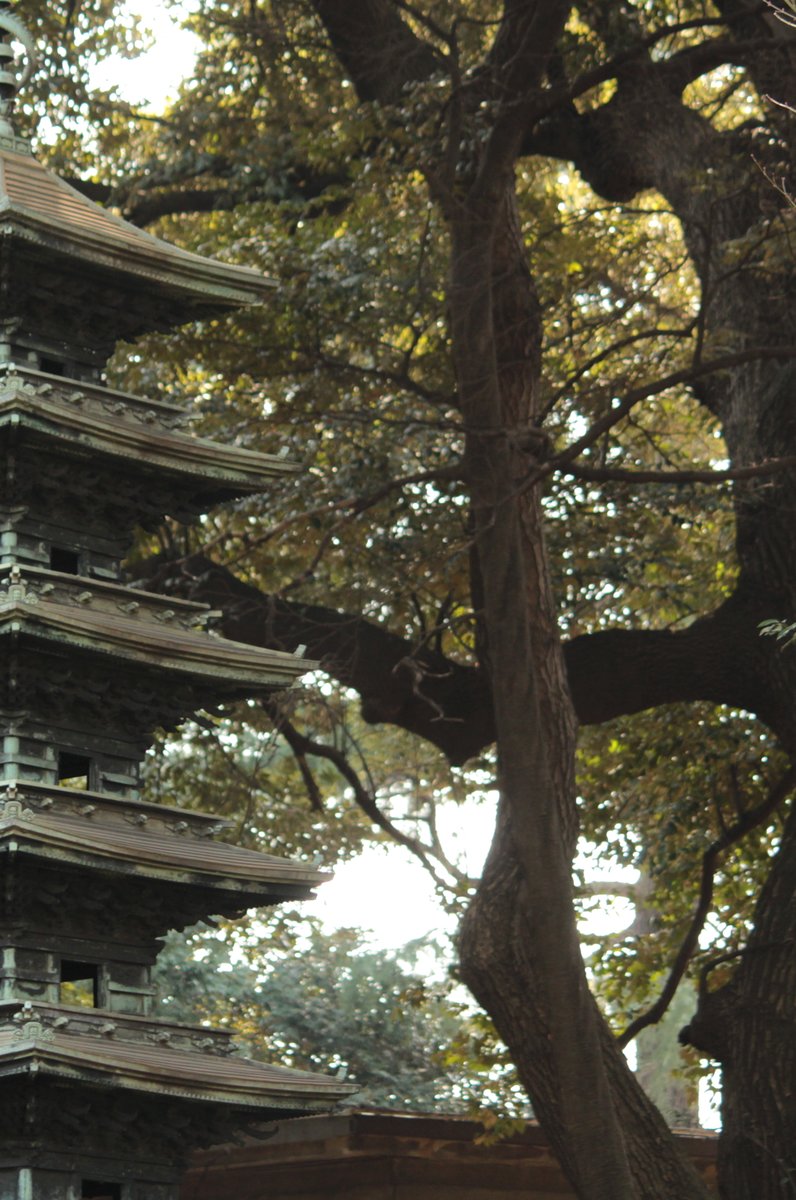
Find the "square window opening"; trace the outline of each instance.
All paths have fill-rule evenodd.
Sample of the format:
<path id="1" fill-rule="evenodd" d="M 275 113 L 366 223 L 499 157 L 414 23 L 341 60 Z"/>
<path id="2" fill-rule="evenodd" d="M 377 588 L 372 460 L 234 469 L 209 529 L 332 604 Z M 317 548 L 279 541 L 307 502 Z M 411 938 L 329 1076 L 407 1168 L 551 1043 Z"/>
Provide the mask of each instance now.
<path id="1" fill-rule="evenodd" d="M 58 786 L 82 790 L 88 790 L 90 786 L 91 758 L 87 756 L 65 751 L 58 754 Z"/>
<path id="2" fill-rule="evenodd" d="M 71 960 L 60 960 L 59 1003 L 72 1007 L 97 1008 L 99 1004 L 99 966 L 93 964 Z"/>
<path id="3" fill-rule="evenodd" d="M 66 574 L 79 575 L 79 555 L 77 551 L 59 546 L 51 546 L 50 551 L 50 569 Z"/>
<path id="4" fill-rule="evenodd" d="M 62 376 L 66 376 L 66 364 L 61 360 L 52 357 L 40 356 L 39 363 L 40 370 L 54 375 Z"/>
<path id="5" fill-rule="evenodd" d="M 118 1183 L 106 1182 L 84 1179 L 81 1183 L 81 1200 L 122 1200 L 122 1185 Z"/>

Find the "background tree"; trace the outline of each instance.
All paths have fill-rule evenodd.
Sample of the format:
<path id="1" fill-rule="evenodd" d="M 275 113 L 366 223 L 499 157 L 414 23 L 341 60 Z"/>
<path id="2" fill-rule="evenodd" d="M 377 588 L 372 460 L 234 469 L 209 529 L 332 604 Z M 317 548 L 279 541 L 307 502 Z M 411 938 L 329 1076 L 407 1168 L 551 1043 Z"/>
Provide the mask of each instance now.
<path id="1" fill-rule="evenodd" d="M 303 921 L 298 932 L 290 921 L 270 920 L 265 924 L 226 925 L 221 931 L 200 931 L 188 938 L 171 935 L 159 960 L 155 977 L 162 1017 L 229 1028 L 248 1056 L 270 1058 L 303 1070 L 340 1071 L 360 1087 L 356 1103 L 398 1109 L 450 1112 L 486 1108 L 490 1090 L 502 1109 L 522 1113 L 522 1094 L 510 1070 L 474 1073 L 470 1067 L 472 1048 L 485 1034 L 452 997 L 450 981 L 425 979 L 436 952 L 433 946 L 416 942 L 398 954 L 369 948 L 360 931 L 342 929 L 329 936 L 314 921 Z M 479 1083 L 477 1102 L 473 1082 Z"/>
<path id="2" fill-rule="evenodd" d="M 758 633 L 761 620 L 794 618 L 792 132 L 787 90 L 793 71 L 793 33 L 772 8 L 749 2 L 620 4 L 463 0 L 426 6 L 387 0 L 201 4 L 193 22 L 204 43 L 195 78 L 162 123 L 109 112 L 92 149 L 109 196 L 130 216 L 190 245 L 261 265 L 283 282 L 273 310 L 206 326 L 171 346 L 120 353 L 117 379 L 193 399 L 204 429 L 255 445 L 283 434 L 309 472 L 282 493 L 206 522 L 187 543 L 163 531 L 168 558 L 149 577 L 224 608 L 224 630 L 247 641 L 308 648 L 339 687 L 336 723 L 315 704 L 269 714 L 294 751 L 312 803 L 320 804 L 311 764 L 329 763 L 369 822 L 406 832 L 405 775 L 364 769 L 345 698 L 358 693 L 363 718 L 427 742 L 429 805 L 446 787 L 440 756 L 458 768 L 495 747 L 501 806 L 494 845 L 462 930 L 461 971 L 502 1034 L 561 1162 L 581 1197 L 695 1197 L 704 1194 L 637 1085 L 588 992 L 575 930 L 571 861 L 577 830 L 574 778 L 575 725 L 622 721 L 608 740 L 584 738 L 583 825 L 606 845 L 645 859 L 661 902 L 661 932 L 640 946 L 676 983 L 709 916 L 726 942 L 722 964 L 702 964 L 699 1007 L 685 1037 L 723 1065 L 722 1192 L 733 1199 L 778 1197 L 794 1185 L 795 817 L 786 813 L 794 748 L 794 655 Z M 656 786 L 612 787 L 611 771 L 635 752 Z M 410 835 L 422 857 L 435 850 L 430 807 Z M 625 1007 L 637 1006 L 645 989 L 615 986 Z M 708 751 L 724 730 L 727 758 Z M 398 825 L 382 799 L 398 795 Z"/>

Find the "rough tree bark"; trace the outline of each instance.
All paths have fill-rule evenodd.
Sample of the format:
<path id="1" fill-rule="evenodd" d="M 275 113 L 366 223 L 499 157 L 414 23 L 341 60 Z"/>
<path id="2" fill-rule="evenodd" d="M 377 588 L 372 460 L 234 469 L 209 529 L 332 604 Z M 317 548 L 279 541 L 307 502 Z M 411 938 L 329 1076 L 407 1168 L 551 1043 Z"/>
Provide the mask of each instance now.
<path id="1" fill-rule="evenodd" d="M 526 494 L 517 485 L 528 473 L 528 457 L 517 449 L 519 432 L 538 420 L 539 316 L 512 214 L 513 194 L 491 195 L 467 197 L 477 214 L 452 215 L 451 327 L 461 407 L 468 431 L 466 465 L 473 509 L 487 661 L 497 738 L 500 803 L 499 827 L 479 891 L 464 920 L 460 944 L 462 977 L 492 1017 L 510 1050 L 542 1124 L 579 1197 L 697 1197 L 706 1194 L 689 1166 L 682 1161 L 663 1122 L 641 1091 L 606 1028 L 588 989 L 575 923 L 571 872 L 577 826 L 574 785 L 575 724 L 556 627 L 539 487 Z M 649 1145 L 656 1145 L 656 1168 L 650 1171 Z M 488 217 L 479 219 L 478 204 L 486 205 Z"/>
<path id="2" fill-rule="evenodd" d="M 452 342 L 461 410 L 467 431 L 466 474 L 474 519 L 474 543 L 483 595 L 482 625 L 495 719 L 504 844 L 495 864 L 498 874 L 509 863 L 516 909 L 511 924 L 523 957 L 522 979 L 515 974 L 520 960 L 515 948 L 513 986 L 507 994 L 500 988 L 500 1012 L 521 987 L 528 1040 L 521 1067 L 541 1119 L 581 1197 L 632 1197 L 634 1188 L 611 1097 L 573 918 L 571 868 L 576 830 L 573 776 L 575 725 L 559 650 L 547 569 L 538 492 L 516 495 L 528 461 L 512 447 L 512 434 L 535 421 L 540 349 L 538 306 L 524 265 L 513 211 L 514 197 L 505 175 L 513 173 L 513 156 L 492 163 L 488 181 L 449 203 L 452 255 L 449 296 Z M 481 904 L 472 909 L 460 944 L 462 976 L 490 1012 L 495 1009 L 493 966 L 502 966 L 491 938 L 484 939 L 481 925 L 492 917 Z M 517 1021 L 510 1018 L 502 1026 L 514 1038 Z"/>

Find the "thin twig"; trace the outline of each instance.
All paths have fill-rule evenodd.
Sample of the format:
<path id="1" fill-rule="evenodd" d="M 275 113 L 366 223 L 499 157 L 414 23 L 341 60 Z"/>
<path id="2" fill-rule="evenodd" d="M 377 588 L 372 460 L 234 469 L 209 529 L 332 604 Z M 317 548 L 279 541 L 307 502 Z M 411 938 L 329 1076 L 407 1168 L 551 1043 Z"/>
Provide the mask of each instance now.
<path id="1" fill-rule="evenodd" d="M 430 849 L 418 840 L 401 831 L 379 807 L 374 797 L 363 784 L 357 773 L 342 750 L 301 733 L 279 709 L 275 702 L 265 699 L 260 702 L 262 707 L 274 721 L 277 728 L 285 737 L 294 753 L 306 761 L 307 756 L 319 757 L 331 763 L 337 770 L 351 789 L 358 806 L 375 825 L 414 855 L 429 873 L 437 887 L 448 890 L 450 886 L 435 870 Z M 314 779 L 313 786 L 317 789 Z"/>
<path id="2" fill-rule="evenodd" d="M 611 408 L 595 421 L 587 432 L 559 454 L 530 474 L 527 484 L 532 484 L 547 475 L 573 462 L 604 433 L 612 428 L 627 416 L 637 404 L 677 386 L 691 383 L 697 378 L 757 361 L 777 358 L 788 359 L 796 357 L 796 349 L 788 347 L 753 347 L 746 350 L 719 356 L 671 373 L 653 382 L 648 382 L 630 390 L 619 404 Z"/>
<path id="3" fill-rule="evenodd" d="M 624 1047 L 645 1028 L 660 1021 L 669 1007 L 691 959 L 712 903 L 715 873 L 720 855 L 770 816 L 779 807 L 796 781 L 796 767 L 789 767 L 769 791 L 765 799 L 725 829 L 703 854 L 699 898 L 686 934 L 681 944 L 663 989 L 654 1004 L 632 1021 L 617 1039 L 619 1046 Z"/>
<path id="4" fill-rule="evenodd" d="M 606 482 L 622 482 L 634 484 L 657 483 L 712 483 L 759 478 L 776 474 L 784 470 L 796 468 L 796 455 L 768 460 L 762 463 L 740 467 L 721 469 L 707 469 L 661 470 L 647 469 L 633 470 L 621 468 L 597 467 L 575 464 L 563 469 L 560 474 L 585 481 Z"/>

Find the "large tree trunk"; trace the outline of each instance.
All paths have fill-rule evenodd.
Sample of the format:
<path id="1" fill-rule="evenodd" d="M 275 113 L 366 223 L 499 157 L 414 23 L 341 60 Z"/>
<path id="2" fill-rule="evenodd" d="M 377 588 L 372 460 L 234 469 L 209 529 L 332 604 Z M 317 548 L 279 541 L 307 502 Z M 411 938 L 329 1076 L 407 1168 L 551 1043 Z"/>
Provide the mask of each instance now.
<path id="1" fill-rule="evenodd" d="M 729 1200 L 777 1200 L 796 1195 L 796 815 L 792 813 L 756 908 L 753 931 L 730 984 L 704 999 L 694 1027 L 711 1026 L 710 1047 L 695 1036 L 693 1042 L 711 1050 L 723 1066 L 722 1132 L 719 1157 L 720 1193 Z M 794 312 L 794 258 L 776 239 L 776 230 L 759 215 L 766 206 L 768 185 L 750 155 L 747 162 L 735 162 L 735 187 L 745 176 L 744 203 L 713 200 L 710 212 L 700 196 L 681 208 L 688 243 L 702 248 L 701 277 L 709 298 L 709 326 L 741 345 L 780 346 L 788 353 L 796 343 Z M 745 670 L 754 670 L 766 692 L 765 707 L 785 749 L 796 753 L 796 655 L 760 635 L 758 624 L 766 618 L 794 619 L 796 609 L 796 473 L 786 470 L 769 481 L 758 480 L 735 486 L 736 544 L 740 573 L 735 596 L 747 609 Z M 785 354 L 743 366 L 708 387 L 705 398 L 720 419 L 731 461 L 740 466 L 775 458 L 796 441 L 794 402 L 796 372 Z M 734 238 L 757 235 L 767 248 L 742 271 L 728 272 L 722 257 Z"/>
<path id="2" fill-rule="evenodd" d="M 483 598 L 482 621 L 497 736 L 501 812 L 495 839 L 479 892 L 465 920 L 460 947 L 463 977 L 504 1036 L 542 1125 L 582 1200 L 621 1200 L 705 1197 L 703 1186 L 679 1154 L 659 1114 L 642 1093 L 604 1023 L 589 990 L 576 927 L 571 871 L 577 830 L 574 784 L 575 723 L 557 631 L 544 536 L 540 489 L 522 484 L 534 462 L 524 437 L 538 418 L 540 318 L 519 235 L 512 188 L 507 185 L 501 194 L 474 197 L 452 217 L 451 328 L 461 408 L 467 431 L 466 471 L 474 516 L 478 582 Z"/>
<path id="3" fill-rule="evenodd" d="M 796 1196 L 796 1073 L 794 1069 L 794 1044 L 796 1040 L 796 1017 L 793 1000 L 796 988 L 796 808 L 791 812 L 778 858 L 761 895 L 754 932 L 727 992 L 710 998 L 727 1011 L 720 1044 L 724 1083 L 722 1112 L 723 1124 L 719 1163 L 722 1194 L 735 1200 L 778 1200 Z"/>
<path id="4" fill-rule="evenodd" d="M 572 1005 L 545 1011 L 540 1004 L 538 973 L 545 967 L 533 953 L 535 920 L 524 893 L 506 822 L 501 820 L 480 887 L 463 922 L 460 944 L 464 978 L 506 1042 L 544 1130 L 578 1196 L 590 1196 L 571 1154 L 571 1114 L 558 1102 L 559 1084 L 552 1067 L 550 1041 L 564 1037 L 579 1045 L 580 1034 L 564 1026 Z M 618 1122 L 632 1179 L 630 1195 L 636 1200 L 707 1200 L 708 1192 L 682 1156 L 663 1118 L 642 1090 L 591 997 L 585 998 L 580 1019 L 599 1034 L 613 1123 Z M 574 1082 L 575 1094 L 588 1105 L 588 1085 L 584 1076 Z M 599 1124 L 604 1116 L 595 1103 L 592 1119 Z"/>
<path id="5" fill-rule="evenodd" d="M 793 1065 L 796 1024 L 793 1001 L 796 991 L 796 809 L 792 810 L 784 832 L 782 845 L 758 903 L 754 930 L 731 980 L 721 988 L 703 993 L 696 1016 L 684 1032 L 685 1039 L 720 1061 L 723 1069 L 722 1132 L 719 1147 L 719 1173 L 722 1196 L 729 1200 L 785 1200 L 796 1197 L 796 1076 Z"/>

